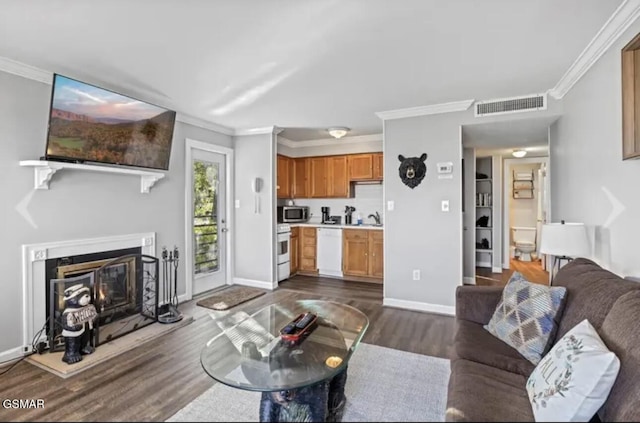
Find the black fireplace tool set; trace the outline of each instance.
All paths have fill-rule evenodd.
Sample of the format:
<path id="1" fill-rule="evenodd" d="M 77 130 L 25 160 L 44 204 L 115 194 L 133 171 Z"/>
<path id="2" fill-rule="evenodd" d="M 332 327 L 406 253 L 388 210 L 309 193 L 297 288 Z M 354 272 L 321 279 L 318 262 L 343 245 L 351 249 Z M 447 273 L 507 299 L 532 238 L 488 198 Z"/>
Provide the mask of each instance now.
<path id="1" fill-rule="evenodd" d="M 159 309 L 158 321 L 161 323 L 174 323 L 180 321 L 184 317 L 178 309 L 177 280 L 179 257 L 178 247 L 174 247 L 173 251 L 167 251 L 166 247 L 162 247 L 162 273 L 163 295 L 163 302 Z"/>

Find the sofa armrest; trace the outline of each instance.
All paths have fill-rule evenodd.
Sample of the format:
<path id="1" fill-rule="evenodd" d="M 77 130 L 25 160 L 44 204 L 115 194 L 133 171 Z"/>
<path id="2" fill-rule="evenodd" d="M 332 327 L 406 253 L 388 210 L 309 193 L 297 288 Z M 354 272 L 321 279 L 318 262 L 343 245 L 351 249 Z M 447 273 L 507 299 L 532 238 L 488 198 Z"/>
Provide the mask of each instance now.
<path id="1" fill-rule="evenodd" d="M 458 286 L 456 292 L 456 318 L 465 320 L 484 325 L 490 321 L 502 296 L 503 287 L 489 286 Z"/>

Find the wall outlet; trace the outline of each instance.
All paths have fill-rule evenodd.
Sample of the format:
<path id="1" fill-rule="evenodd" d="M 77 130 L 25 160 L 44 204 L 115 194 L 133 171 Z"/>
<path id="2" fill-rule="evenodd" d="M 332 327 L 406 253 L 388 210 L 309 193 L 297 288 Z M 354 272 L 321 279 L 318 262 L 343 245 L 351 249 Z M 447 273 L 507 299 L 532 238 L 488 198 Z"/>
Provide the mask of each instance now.
<path id="1" fill-rule="evenodd" d="M 442 200 L 441 204 L 441 208 L 443 212 L 449 212 L 449 200 Z"/>
<path id="2" fill-rule="evenodd" d="M 387 204 L 387 210 L 392 211 L 394 210 L 394 201 L 388 201 Z"/>
<path id="3" fill-rule="evenodd" d="M 420 280 L 421 276 L 420 274 L 420 270 L 419 269 L 415 269 L 414 271 L 413 269 L 413 280 L 415 281 Z"/>

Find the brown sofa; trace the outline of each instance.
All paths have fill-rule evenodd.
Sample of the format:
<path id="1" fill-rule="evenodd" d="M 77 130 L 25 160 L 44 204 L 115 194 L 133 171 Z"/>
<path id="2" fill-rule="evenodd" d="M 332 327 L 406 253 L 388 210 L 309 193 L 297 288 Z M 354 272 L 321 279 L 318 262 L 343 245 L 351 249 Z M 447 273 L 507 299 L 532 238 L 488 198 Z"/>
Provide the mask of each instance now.
<path id="1" fill-rule="evenodd" d="M 457 332 L 455 336 L 451 361 L 451 377 L 449 383 L 446 416 L 446 421 L 535 421 L 525 387 L 527 379 L 535 367 L 514 349 L 496 338 L 482 327 L 489 321 L 501 297 L 502 287 L 459 286 L 457 290 L 456 313 Z M 568 263 L 559 271 L 554 280 L 554 285 L 567 287 L 567 294 L 554 343 L 577 324 L 586 318 L 597 330 L 609 349 L 615 352 L 621 363 L 619 374 L 608 398 L 598 415 L 604 421 L 640 421 L 640 283 L 625 280 L 606 270 L 589 260 L 581 258 Z"/>

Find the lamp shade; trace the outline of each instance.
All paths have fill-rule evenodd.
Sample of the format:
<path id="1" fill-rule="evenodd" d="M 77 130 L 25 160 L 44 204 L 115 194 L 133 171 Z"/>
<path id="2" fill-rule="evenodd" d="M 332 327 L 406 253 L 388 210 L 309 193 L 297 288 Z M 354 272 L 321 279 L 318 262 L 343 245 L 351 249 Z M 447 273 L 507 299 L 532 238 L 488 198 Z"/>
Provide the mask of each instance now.
<path id="1" fill-rule="evenodd" d="M 554 223 L 544 224 L 542 228 L 541 239 L 540 252 L 546 254 L 557 256 L 576 257 L 583 257 L 589 255 L 589 248 L 587 234 L 585 225 L 581 223 Z"/>

